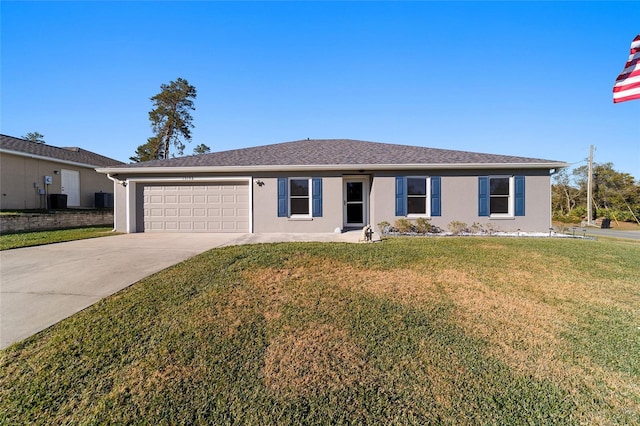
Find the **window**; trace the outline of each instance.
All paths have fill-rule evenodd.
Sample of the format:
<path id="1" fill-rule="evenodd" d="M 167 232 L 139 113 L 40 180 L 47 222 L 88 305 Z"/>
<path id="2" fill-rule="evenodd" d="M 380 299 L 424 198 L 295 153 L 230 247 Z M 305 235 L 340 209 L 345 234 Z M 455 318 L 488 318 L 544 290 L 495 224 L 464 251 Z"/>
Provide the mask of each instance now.
<path id="1" fill-rule="evenodd" d="M 511 185 L 511 178 L 505 177 L 492 177 L 489 182 L 490 188 L 490 215 L 510 215 L 511 207 L 510 197 L 511 191 L 510 189 Z"/>
<path id="2" fill-rule="evenodd" d="M 407 216 L 412 217 L 423 216 L 432 217 L 441 215 L 441 178 L 437 176 L 425 177 L 411 177 L 397 176 L 396 181 L 396 216 Z"/>
<path id="3" fill-rule="evenodd" d="M 310 184 L 309 179 L 289 179 L 290 189 L 290 215 L 310 215 Z"/>
<path id="4" fill-rule="evenodd" d="M 504 217 L 525 216 L 525 176 L 491 176 L 489 177 L 479 177 L 479 198 L 478 211 L 479 216 L 487 216 L 499 218 Z"/>
<path id="5" fill-rule="evenodd" d="M 407 177 L 407 215 L 428 215 L 427 204 L 427 184 L 428 178 L 420 177 Z"/>
<path id="6" fill-rule="evenodd" d="M 322 178 L 277 178 L 277 207 L 278 217 L 308 218 L 315 217 L 322 217 L 323 206 L 322 195 Z"/>

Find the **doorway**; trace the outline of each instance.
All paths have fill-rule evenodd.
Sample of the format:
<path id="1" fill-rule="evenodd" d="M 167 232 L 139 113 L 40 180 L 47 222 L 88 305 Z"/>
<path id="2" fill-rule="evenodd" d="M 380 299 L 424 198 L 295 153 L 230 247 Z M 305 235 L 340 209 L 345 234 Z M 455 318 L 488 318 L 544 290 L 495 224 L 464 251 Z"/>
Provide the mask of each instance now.
<path id="1" fill-rule="evenodd" d="M 366 225 L 368 221 L 368 210 L 369 182 L 368 177 L 350 177 L 344 179 L 343 196 L 343 203 L 344 207 L 343 214 L 343 222 L 345 228 L 358 227 L 362 227 Z"/>
<path id="2" fill-rule="evenodd" d="M 80 175 L 79 171 L 61 169 L 61 193 L 67 195 L 67 206 L 80 206 Z"/>

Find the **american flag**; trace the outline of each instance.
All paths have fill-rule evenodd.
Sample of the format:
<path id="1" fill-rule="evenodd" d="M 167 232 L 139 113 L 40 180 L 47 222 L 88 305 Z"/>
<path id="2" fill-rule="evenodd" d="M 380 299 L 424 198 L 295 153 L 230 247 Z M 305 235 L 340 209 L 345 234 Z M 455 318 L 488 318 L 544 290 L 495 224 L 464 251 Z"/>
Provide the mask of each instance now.
<path id="1" fill-rule="evenodd" d="M 640 34 L 631 42 L 630 54 L 623 70 L 617 78 L 613 90 L 613 102 L 617 103 L 636 99 L 640 99 Z"/>

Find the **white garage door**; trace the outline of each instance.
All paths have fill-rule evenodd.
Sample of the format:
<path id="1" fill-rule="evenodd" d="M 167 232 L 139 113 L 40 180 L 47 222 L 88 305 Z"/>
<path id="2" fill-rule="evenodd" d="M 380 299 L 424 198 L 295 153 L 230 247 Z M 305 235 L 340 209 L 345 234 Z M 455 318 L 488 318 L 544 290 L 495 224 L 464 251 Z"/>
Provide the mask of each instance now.
<path id="1" fill-rule="evenodd" d="M 144 226 L 144 231 L 183 232 L 249 232 L 249 188 L 247 183 L 209 183 L 205 184 L 145 185 L 143 190 Z"/>

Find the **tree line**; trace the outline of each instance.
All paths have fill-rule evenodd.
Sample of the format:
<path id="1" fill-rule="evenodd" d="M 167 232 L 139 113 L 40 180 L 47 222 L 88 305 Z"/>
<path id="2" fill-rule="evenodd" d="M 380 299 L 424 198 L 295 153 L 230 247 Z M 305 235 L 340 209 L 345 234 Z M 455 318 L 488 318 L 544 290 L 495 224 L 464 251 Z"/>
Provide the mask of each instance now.
<path id="1" fill-rule="evenodd" d="M 640 217 L 640 182 L 636 181 L 631 174 L 616 171 L 612 163 L 594 163 L 593 168 L 592 193 L 592 220 L 599 218 L 608 218 L 616 221 L 637 222 Z M 552 194 L 553 219 L 565 222 L 578 223 L 587 219 L 587 203 L 588 165 L 583 165 L 572 170 L 562 169 L 553 175 Z"/>

